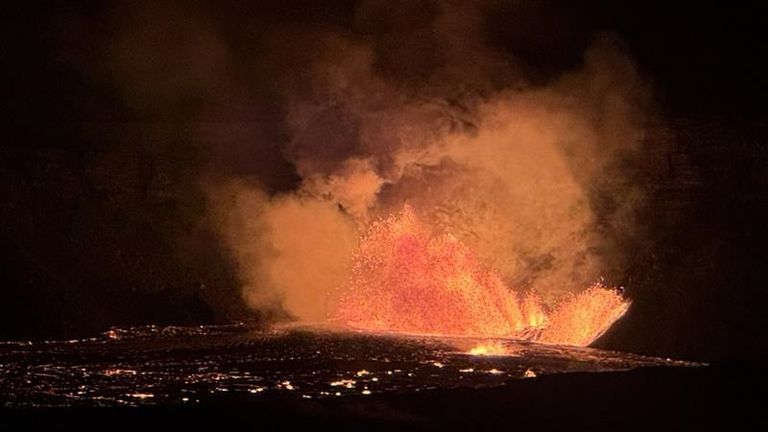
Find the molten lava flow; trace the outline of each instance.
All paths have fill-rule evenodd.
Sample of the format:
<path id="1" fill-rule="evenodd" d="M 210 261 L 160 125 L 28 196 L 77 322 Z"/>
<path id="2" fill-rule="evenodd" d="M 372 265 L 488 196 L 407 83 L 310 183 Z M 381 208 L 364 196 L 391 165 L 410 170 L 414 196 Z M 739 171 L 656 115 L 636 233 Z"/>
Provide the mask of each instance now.
<path id="1" fill-rule="evenodd" d="M 537 296 L 531 293 L 522 297 L 507 288 L 498 274 L 482 265 L 478 258 L 462 242 L 448 234 L 434 237 L 407 205 L 400 214 L 373 224 L 362 240 L 354 258 L 352 275 L 333 313 L 332 319 L 345 325 L 363 330 L 452 336 L 507 337 L 556 344 L 587 345 L 598 337 L 628 309 L 628 303 L 618 291 L 595 286 L 564 302 L 548 314 Z"/>
<path id="2" fill-rule="evenodd" d="M 490 342 L 477 345 L 468 350 L 467 353 L 471 355 L 482 356 L 509 355 L 510 353 L 508 348 L 499 342 Z"/>

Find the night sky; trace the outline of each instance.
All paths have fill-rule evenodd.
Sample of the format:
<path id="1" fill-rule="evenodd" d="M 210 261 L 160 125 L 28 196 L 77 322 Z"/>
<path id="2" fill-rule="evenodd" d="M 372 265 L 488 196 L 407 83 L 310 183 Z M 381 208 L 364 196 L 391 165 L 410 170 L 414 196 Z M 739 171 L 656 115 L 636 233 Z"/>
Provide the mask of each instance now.
<path id="1" fill-rule="evenodd" d="M 398 32 L 409 30 L 409 44 L 435 11 L 430 2 L 391 2 L 392 14 L 409 3 L 406 22 L 397 28 L 360 13 L 362 1 L 289 1 L 144 3 L 136 2 L 21 2 L 3 7 L 0 20 L 0 99 L 3 108 L 0 159 L 0 339 L 74 338 L 96 333 L 114 325 L 215 323 L 265 318 L 248 310 L 240 298 L 236 271 L 208 218 L 201 175 L 254 175 L 271 193 L 295 189 L 298 181 L 297 170 L 281 149 L 286 139 L 285 102 L 276 82 L 304 73 L 307 45 L 296 44 L 291 35 L 327 30 L 376 43 L 383 53 L 380 74 L 415 85 L 438 61 L 421 55 L 385 55 L 398 44 Z M 664 134 L 648 134 L 647 140 L 667 140 L 664 169 L 652 181 L 653 199 L 639 214 L 646 241 L 636 248 L 621 280 L 634 304 L 627 316 L 599 341 L 598 346 L 701 361 L 765 356 L 767 344 L 768 267 L 765 263 L 768 213 L 768 68 L 765 61 L 766 7 L 728 4 L 687 6 L 652 2 L 487 1 L 482 29 L 488 45 L 519 60 L 530 83 L 544 82 L 580 64 L 585 50 L 597 34 L 614 34 L 650 84 L 655 104 L 653 115 L 668 125 Z"/>

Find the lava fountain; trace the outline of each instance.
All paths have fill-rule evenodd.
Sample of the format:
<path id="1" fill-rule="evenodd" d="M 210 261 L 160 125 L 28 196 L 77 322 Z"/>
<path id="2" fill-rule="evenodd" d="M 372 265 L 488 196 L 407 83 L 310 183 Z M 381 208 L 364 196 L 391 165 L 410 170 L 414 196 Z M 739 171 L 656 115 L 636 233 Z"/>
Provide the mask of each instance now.
<path id="1" fill-rule="evenodd" d="M 353 259 L 352 274 L 332 313 L 332 320 L 348 327 L 369 331 L 451 336 L 498 337 L 521 339 L 550 344 L 586 346 L 596 339 L 627 311 L 629 303 L 618 290 L 596 285 L 563 300 L 551 310 L 547 309 L 533 292 L 522 294 L 508 288 L 498 273 L 482 264 L 478 257 L 463 243 L 450 234 L 435 234 L 419 220 L 411 208 L 406 205 L 400 213 L 373 223 L 361 240 Z"/>

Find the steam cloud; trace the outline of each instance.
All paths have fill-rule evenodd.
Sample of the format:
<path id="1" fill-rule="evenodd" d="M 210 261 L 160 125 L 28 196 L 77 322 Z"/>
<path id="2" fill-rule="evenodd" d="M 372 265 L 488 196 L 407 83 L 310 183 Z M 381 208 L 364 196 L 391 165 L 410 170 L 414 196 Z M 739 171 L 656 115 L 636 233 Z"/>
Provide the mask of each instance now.
<path id="1" fill-rule="evenodd" d="M 282 28 L 268 31 L 263 38 L 273 61 L 286 71 L 273 85 L 283 101 L 285 138 L 275 137 L 268 144 L 253 142 L 253 153 L 276 148 L 295 166 L 299 186 L 275 193 L 262 176 L 207 173 L 205 183 L 212 212 L 239 270 L 244 299 L 254 309 L 310 320 L 324 319 L 339 289 L 348 279 L 353 251 L 361 234 L 372 221 L 400 210 L 406 203 L 437 232 L 449 232 L 475 251 L 484 263 L 498 270 L 508 286 L 518 290 L 533 290 L 551 306 L 566 294 L 582 291 L 604 276 L 620 274 L 626 252 L 618 245 L 635 231 L 634 213 L 643 198 L 643 190 L 625 171 L 642 159 L 643 132 L 647 124 L 648 88 L 617 41 L 606 35 L 596 37 L 578 68 L 542 83 L 532 81 L 515 59 L 485 42 L 483 33 L 487 11 L 483 2 L 436 2 L 425 17 L 408 7 L 409 3 L 363 2 L 356 11 L 356 24 L 372 32 Z"/>

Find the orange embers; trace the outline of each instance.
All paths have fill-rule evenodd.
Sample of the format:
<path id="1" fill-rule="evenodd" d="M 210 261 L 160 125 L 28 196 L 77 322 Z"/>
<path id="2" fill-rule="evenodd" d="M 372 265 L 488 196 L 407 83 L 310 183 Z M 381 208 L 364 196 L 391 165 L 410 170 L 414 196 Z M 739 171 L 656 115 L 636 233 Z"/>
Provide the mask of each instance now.
<path id="1" fill-rule="evenodd" d="M 507 337 L 559 344 L 588 345 L 626 311 L 628 304 L 617 291 L 595 286 L 564 302 L 548 315 L 537 296 L 531 294 L 521 297 L 506 287 L 499 275 L 483 265 L 468 247 L 449 234 L 433 236 L 407 205 L 399 214 L 373 224 L 362 240 L 354 258 L 352 276 L 336 307 L 332 318 L 348 326 L 364 330 L 454 336 Z"/>

